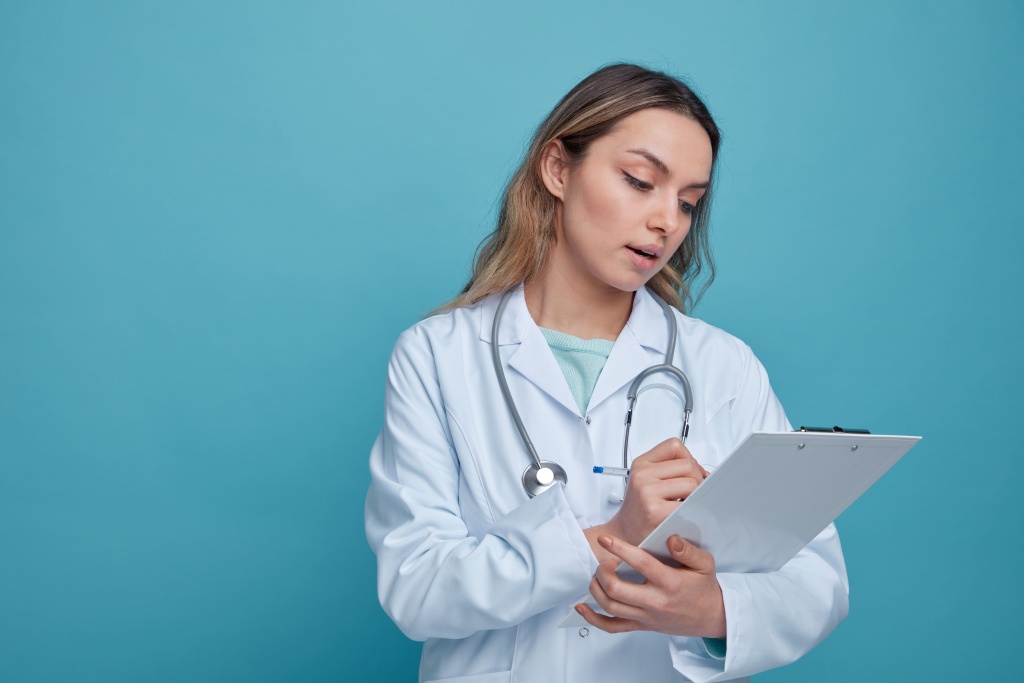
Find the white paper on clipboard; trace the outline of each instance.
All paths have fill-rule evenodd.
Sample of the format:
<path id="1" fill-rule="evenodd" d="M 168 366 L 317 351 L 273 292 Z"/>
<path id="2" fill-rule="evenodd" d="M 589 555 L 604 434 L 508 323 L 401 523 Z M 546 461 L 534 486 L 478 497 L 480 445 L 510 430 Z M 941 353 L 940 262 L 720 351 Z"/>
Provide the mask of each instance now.
<path id="1" fill-rule="evenodd" d="M 718 572 L 767 572 L 779 569 L 855 501 L 919 441 L 921 437 L 842 433 L 790 432 L 773 433 L 757 432 L 750 434 L 731 455 L 638 546 L 652 554 L 671 563 L 666 543 L 672 535 L 679 535 L 713 554 Z M 573 609 L 558 627 L 585 626 L 585 621 Z M 624 578 L 639 582 L 644 579 L 630 567 L 622 563 L 616 572 Z M 588 604 L 599 610 L 588 595 Z"/>

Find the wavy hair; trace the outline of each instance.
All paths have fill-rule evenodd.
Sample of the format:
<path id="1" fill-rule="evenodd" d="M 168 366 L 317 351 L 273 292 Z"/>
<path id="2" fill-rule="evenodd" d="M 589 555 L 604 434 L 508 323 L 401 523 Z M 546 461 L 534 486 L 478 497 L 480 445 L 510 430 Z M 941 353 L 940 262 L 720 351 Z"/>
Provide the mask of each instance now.
<path id="1" fill-rule="evenodd" d="M 495 230 L 482 241 L 475 253 L 472 276 L 457 297 L 435 310 L 433 314 L 472 304 L 493 294 L 504 292 L 541 273 L 555 235 L 554 219 L 558 200 L 549 193 L 541 178 L 540 167 L 543 150 L 551 140 L 562 140 L 572 166 L 581 163 L 592 143 L 609 132 L 620 120 L 640 110 L 655 107 L 676 112 L 699 123 L 710 137 L 712 152 L 712 171 L 709 186 L 695 208 L 687 237 L 665 265 L 647 284 L 661 298 L 684 313 L 695 304 L 714 279 L 715 270 L 708 235 L 713 182 L 720 141 L 720 132 L 706 106 L 687 84 L 672 76 L 633 64 L 619 63 L 604 67 L 588 76 L 568 92 L 538 127 L 531 141 L 524 159 L 505 189 Z M 707 275 L 694 295 L 694 287 L 703 272 Z"/>

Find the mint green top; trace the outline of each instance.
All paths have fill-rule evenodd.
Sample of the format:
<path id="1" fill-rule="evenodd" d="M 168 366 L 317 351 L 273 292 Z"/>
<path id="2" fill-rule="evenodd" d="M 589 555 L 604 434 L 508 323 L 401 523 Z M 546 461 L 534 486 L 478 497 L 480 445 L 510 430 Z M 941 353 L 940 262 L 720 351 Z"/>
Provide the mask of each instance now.
<path id="1" fill-rule="evenodd" d="M 598 378 L 615 342 L 602 339 L 593 339 L 587 340 L 545 328 L 540 329 L 560 366 L 578 406 L 581 415 L 585 415 L 591 397 Z"/>
<path id="2" fill-rule="evenodd" d="M 614 345 L 612 341 L 597 339 L 587 340 L 545 328 L 539 328 L 552 351 L 566 379 L 579 408 L 581 415 L 585 415 L 598 378 Z M 704 638 L 704 642 L 711 656 L 722 660 L 726 654 L 726 640 L 720 639 Z"/>

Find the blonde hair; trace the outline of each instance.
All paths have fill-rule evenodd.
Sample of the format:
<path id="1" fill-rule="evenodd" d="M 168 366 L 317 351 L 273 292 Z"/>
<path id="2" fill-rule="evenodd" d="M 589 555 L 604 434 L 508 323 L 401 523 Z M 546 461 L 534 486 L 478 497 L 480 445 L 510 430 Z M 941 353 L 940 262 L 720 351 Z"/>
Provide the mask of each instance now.
<path id="1" fill-rule="evenodd" d="M 551 140 L 561 140 L 569 155 L 569 163 L 576 166 L 583 161 L 590 144 L 607 133 L 623 118 L 640 110 L 655 107 L 672 110 L 698 122 L 710 136 L 712 151 L 711 183 L 694 210 L 690 230 L 682 244 L 665 265 L 647 284 L 661 298 L 684 313 L 695 304 L 714 278 L 714 266 L 708 238 L 709 219 L 714 173 L 721 135 L 704 103 L 685 83 L 669 75 L 631 64 L 612 64 L 592 73 L 567 93 L 536 130 L 523 161 L 506 188 L 495 230 L 477 247 L 472 276 L 456 298 L 431 313 L 436 314 L 474 303 L 493 294 L 505 292 L 541 273 L 554 238 L 554 218 L 558 200 L 551 195 L 543 183 L 539 171 L 543 150 Z M 707 275 L 695 298 L 692 291 L 696 279 L 706 269 Z"/>

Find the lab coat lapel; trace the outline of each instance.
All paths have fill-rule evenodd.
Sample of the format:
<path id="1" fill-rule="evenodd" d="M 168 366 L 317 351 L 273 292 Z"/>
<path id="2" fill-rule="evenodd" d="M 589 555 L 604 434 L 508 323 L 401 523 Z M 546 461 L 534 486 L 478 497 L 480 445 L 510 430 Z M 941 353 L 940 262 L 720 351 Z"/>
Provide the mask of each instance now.
<path id="1" fill-rule="evenodd" d="M 515 344 L 519 345 L 509 356 L 501 355 L 506 358 L 507 365 L 568 409 L 574 415 L 579 415 L 579 409 L 561 369 L 540 330 L 530 315 L 525 303 L 522 283 L 514 292 L 507 305 L 500 324 L 499 335 L 499 346 Z M 496 295 L 489 298 L 481 308 L 480 339 L 490 344 L 494 314 L 501 295 Z M 515 393 L 514 384 L 510 380 L 510 389 L 516 402 L 528 399 Z"/>
<path id="2" fill-rule="evenodd" d="M 569 387 L 565 376 L 540 330 L 534 325 L 533 331 L 527 331 L 521 344 L 509 359 L 509 365 L 538 387 L 564 406 L 575 415 L 579 415 L 579 409 Z"/>
<path id="3" fill-rule="evenodd" d="M 588 410 L 593 409 L 627 383 L 633 381 L 646 367 L 664 362 L 664 355 L 667 345 L 670 324 L 659 304 L 645 287 L 636 292 L 630 317 L 615 343 L 595 386 Z"/>

